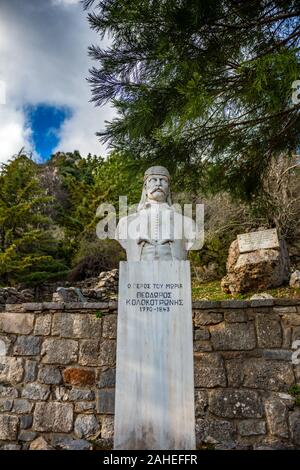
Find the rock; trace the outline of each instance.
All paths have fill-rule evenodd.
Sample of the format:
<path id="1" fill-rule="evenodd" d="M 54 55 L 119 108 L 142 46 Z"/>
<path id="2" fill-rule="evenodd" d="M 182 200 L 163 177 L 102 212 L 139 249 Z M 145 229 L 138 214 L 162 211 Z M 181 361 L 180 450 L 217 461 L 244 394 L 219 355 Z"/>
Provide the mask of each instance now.
<path id="1" fill-rule="evenodd" d="M 258 347 L 263 348 L 280 348 L 282 343 L 282 332 L 280 322 L 273 317 L 263 314 L 256 314 L 256 327 L 258 343 Z"/>
<path id="2" fill-rule="evenodd" d="M 103 318 L 102 337 L 108 339 L 116 339 L 117 337 L 117 315 L 113 314 L 115 315 L 108 315 Z"/>
<path id="3" fill-rule="evenodd" d="M 96 406 L 94 402 L 75 402 L 75 413 L 81 413 L 90 411 L 93 412 L 96 410 Z"/>
<path id="4" fill-rule="evenodd" d="M 33 420 L 33 416 L 31 415 L 24 415 L 20 417 L 20 429 L 27 429 L 31 427 L 32 425 Z"/>
<path id="5" fill-rule="evenodd" d="M 19 419 L 15 416 L 10 415 L 6 414 L 1 414 L 0 417 L 0 440 L 6 440 L 13 441 L 17 439 L 17 435 L 18 425 Z"/>
<path id="6" fill-rule="evenodd" d="M 32 360 L 26 360 L 25 366 L 24 381 L 25 382 L 32 382 L 36 380 L 37 370 L 37 362 Z"/>
<path id="7" fill-rule="evenodd" d="M 53 384 L 58 385 L 62 382 L 62 378 L 60 370 L 56 367 L 55 366 L 41 365 L 39 369 L 38 378 L 39 381 L 45 384 Z"/>
<path id="8" fill-rule="evenodd" d="M 0 398 L 0 413 L 2 413 L 6 411 L 10 411 L 11 410 L 13 405 L 13 401 L 12 399 L 4 398 Z"/>
<path id="9" fill-rule="evenodd" d="M 300 288 L 300 272 L 299 270 L 295 270 L 291 275 L 289 283 L 290 287 L 295 288 Z"/>
<path id="10" fill-rule="evenodd" d="M 194 377 L 195 387 L 205 387 L 226 386 L 226 375 L 222 357 L 219 353 L 203 353 L 197 355 L 194 360 L 194 370 L 195 372 Z"/>
<path id="11" fill-rule="evenodd" d="M 102 419 L 101 434 L 101 438 L 108 439 L 110 439 L 114 437 L 114 417 L 112 416 L 103 416 Z"/>
<path id="12" fill-rule="evenodd" d="M 95 393 L 91 390 L 84 389 L 72 388 L 69 393 L 69 398 L 71 401 L 88 400 L 94 400 L 95 398 Z"/>
<path id="13" fill-rule="evenodd" d="M 234 439 L 235 427 L 234 423 L 227 421 L 223 420 L 207 419 L 198 419 L 196 422 L 196 436 L 197 448 L 203 443 L 208 444 L 222 444 L 226 448 L 235 448 Z"/>
<path id="14" fill-rule="evenodd" d="M 243 293 L 249 291 L 261 290 L 280 286 L 289 279 L 289 271 L 290 265 L 289 258 L 285 242 L 282 240 L 278 248 L 261 249 L 257 249 L 253 251 L 245 252 L 240 252 L 238 240 L 234 240 L 230 247 L 227 262 L 227 275 L 221 280 L 221 287 L 224 292 L 232 294 Z"/>
<path id="15" fill-rule="evenodd" d="M 99 361 L 98 362 L 99 350 L 99 341 L 97 340 L 82 340 L 81 342 L 80 340 L 79 357 L 79 364 L 84 365 L 93 366 L 97 366 Z"/>
<path id="16" fill-rule="evenodd" d="M 0 313 L 0 331 L 4 333 L 10 333 L 21 334 L 26 335 L 31 333 L 33 329 L 34 319 L 34 314 L 16 313 L 8 312 L 10 313 Z"/>
<path id="17" fill-rule="evenodd" d="M 294 411 L 294 412 L 290 414 L 289 418 L 289 422 L 292 439 L 295 445 L 296 445 L 298 449 L 300 445 L 300 410 L 298 409 Z"/>
<path id="18" fill-rule="evenodd" d="M 271 299 L 275 298 L 270 294 L 266 293 L 257 293 L 259 294 L 255 294 L 250 297 L 250 300 L 254 300 L 267 299 Z"/>
<path id="19" fill-rule="evenodd" d="M 261 400 L 257 392 L 248 390 L 243 390 L 217 389 L 211 391 L 209 397 L 209 410 L 214 414 L 223 418 L 258 418 L 262 417 L 263 411 Z"/>
<path id="20" fill-rule="evenodd" d="M 116 362 L 116 341 L 114 340 L 102 340 L 100 344 L 100 349 L 99 362 L 100 366 L 114 367 Z"/>
<path id="21" fill-rule="evenodd" d="M 250 350 L 256 348 L 256 340 L 254 328 L 252 322 L 244 323 L 235 323 L 235 324 L 223 322 L 221 323 L 210 327 L 211 341 L 215 350 Z"/>
<path id="22" fill-rule="evenodd" d="M 32 431 L 25 430 L 21 430 L 19 433 L 18 438 L 19 441 L 31 442 L 32 441 L 37 437 L 37 433 Z"/>
<path id="23" fill-rule="evenodd" d="M 111 388 L 115 387 L 116 371 L 116 369 L 115 368 L 111 369 L 112 368 L 100 372 L 100 378 L 98 384 L 97 384 L 99 388 Z"/>
<path id="24" fill-rule="evenodd" d="M 58 339 L 48 338 L 44 340 L 41 354 L 43 363 L 54 364 L 67 364 L 78 361 L 77 360 L 78 345 L 77 341 L 69 339 Z"/>
<path id="25" fill-rule="evenodd" d="M 284 400 L 277 397 L 272 397 L 266 400 L 265 404 L 265 408 L 268 425 L 270 433 L 275 436 L 286 438 L 289 437 L 287 420 L 288 416 L 288 410 Z"/>
<path id="26" fill-rule="evenodd" d="M 196 418 L 203 417 L 205 414 L 208 407 L 208 395 L 206 391 L 200 390 L 196 390 L 195 393 L 195 414 Z"/>
<path id="27" fill-rule="evenodd" d="M 58 287 L 56 291 L 57 292 L 53 294 L 52 300 L 55 302 L 82 302 L 86 301 L 85 297 L 82 294 L 80 289 L 75 287 L 66 288 L 64 287 Z"/>
<path id="28" fill-rule="evenodd" d="M 18 336 L 14 346 L 14 353 L 15 355 L 24 356 L 29 356 L 36 355 L 40 354 L 41 343 L 41 339 L 39 337 L 26 335 L 28 336 Z"/>
<path id="29" fill-rule="evenodd" d="M 31 402 L 25 399 L 15 399 L 14 401 L 13 408 L 12 412 L 19 414 L 24 414 L 29 413 L 32 411 L 34 404 Z"/>
<path id="30" fill-rule="evenodd" d="M 0 397 L 3 398 L 17 398 L 18 396 L 18 390 L 10 386 L 0 384 Z"/>
<path id="31" fill-rule="evenodd" d="M 0 356 L 0 382 L 19 383 L 22 379 L 24 371 L 23 365 L 23 361 L 21 358 L 17 358 L 5 356 Z"/>
<path id="32" fill-rule="evenodd" d="M 44 385 L 37 383 L 31 383 L 25 385 L 22 391 L 22 396 L 23 398 L 27 398 L 33 400 L 46 400 L 49 398 L 50 392 L 50 388 L 48 385 Z"/>
<path id="33" fill-rule="evenodd" d="M 272 361 L 261 358 L 252 358 L 244 361 L 243 370 L 244 377 L 243 384 L 244 387 L 254 388 L 273 391 L 287 391 L 294 382 L 294 377 L 292 364 L 279 361 Z"/>
<path id="34" fill-rule="evenodd" d="M 246 420 L 240 421 L 238 424 L 238 430 L 240 435 L 243 436 L 263 435 L 266 434 L 266 425 L 265 421 L 252 419 L 248 419 Z"/>
<path id="35" fill-rule="evenodd" d="M 52 332 L 53 335 L 58 335 L 62 337 L 71 338 L 90 339 L 94 338 L 97 339 L 101 337 L 102 331 L 102 318 L 96 318 L 96 314 L 71 314 L 67 312 L 59 312 L 55 314 L 53 323 Z"/>
<path id="36" fill-rule="evenodd" d="M 40 436 L 31 443 L 29 447 L 29 450 L 51 450 L 53 449 L 42 436 Z"/>
<path id="37" fill-rule="evenodd" d="M 37 431 L 50 432 L 59 432 L 66 433 L 71 431 L 73 427 L 73 405 L 64 403 L 54 402 L 47 403 L 37 403 L 35 407 L 33 425 L 33 430 Z"/>
<path id="38" fill-rule="evenodd" d="M 91 369 L 87 369 L 77 368 L 73 367 L 75 368 L 68 368 L 64 370 L 63 374 L 64 382 L 73 385 L 94 385 L 95 381 L 95 371 Z"/>
<path id="39" fill-rule="evenodd" d="M 75 421 L 74 430 L 76 436 L 80 438 L 86 438 L 95 436 L 98 432 L 100 428 L 99 424 L 97 421 L 96 417 L 93 415 L 87 415 L 81 414 L 83 415 L 78 415 Z"/>
<path id="40" fill-rule="evenodd" d="M 51 314 L 39 314 L 36 319 L 35 327 L 34 330 L 34 334 L 38 336 L 41 335 L 41 336 L 45 336 L 50 334 L 51 330 L 52 317 Z"/>
<path id="41" fill-rule="evenodd" d="M 217 324 L 223 321 L 223 314 L 219 313 L 211 312 L 206 312 L 196 311 L 194 318 L 194 325 L 197 327 L 201 326 Z"/>
<path id="42" fill-rule="evenodd" d="M 98 393 L 98 413 L 105 414 L 114 414 L 115 406 L 115 391 L 116 390 L 113 389 L 109 390 L 100 390 Z"/>
<path id="43" fill-rule="evenodd" d="M 81 439 L 73 439 L 70 437 L 66 437 L 54 436 L 52 440 L 52 444 L 56 449 L 61 450 L 89 450 L 93 449 L 91 443 L 85 440 Z"/>
<path id="44" fill-rule="evenodd" d="M 200 328 L 202 329 L 196 329 L 195 332 L 195 340 L 208 340 L 210 338 L 210 334 L 208 329 L 204 328 Z"/>

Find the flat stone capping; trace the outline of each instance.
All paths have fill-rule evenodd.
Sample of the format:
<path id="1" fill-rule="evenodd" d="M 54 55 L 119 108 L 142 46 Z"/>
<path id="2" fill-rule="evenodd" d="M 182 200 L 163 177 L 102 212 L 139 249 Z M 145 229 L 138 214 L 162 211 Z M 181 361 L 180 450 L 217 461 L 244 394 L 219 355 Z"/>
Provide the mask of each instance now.
<path id="1" fill-rule="evenodd" d="M 5 304 L 5 311 L 8 312 L 19 313 L 32 311 L 35 312 L 40 312 L 50 310 L 101 310 L 104 314 L 108 311 L 117 310 L 118 305 L 118 301 L 110 301 L 106 302 L 44 302 L 16 304 Z M 234 309 L 253 308 L 279 306 L 284 307 L 300 305 L 300 299 L 275 299 L 237 300 L 209 301 L 200 300 L 192 302 L 192 307 L 194 310 L 225 309 Z"/>

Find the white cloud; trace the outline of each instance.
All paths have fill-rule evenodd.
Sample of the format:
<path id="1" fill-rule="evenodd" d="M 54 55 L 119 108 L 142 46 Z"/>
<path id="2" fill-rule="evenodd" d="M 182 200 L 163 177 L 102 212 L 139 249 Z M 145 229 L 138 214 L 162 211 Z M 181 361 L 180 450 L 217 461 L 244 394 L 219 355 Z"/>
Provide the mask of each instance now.
<path id="1" fill-rule="evenodd" d="M 104 121 L 111 118 L 113 113 L 110 107 L 96 108 L 89 101 L 91 96 L 89 86 L 86 80 L 89 74 L 88 69 L 93 65 L 87 54 L 87 49 L 90 44 L 99 42 L 99 37 L 90 29 L 80 3 L 74 0 L 23 0 L 1 0 L 0 34 L 0 80 L 6 81 L 6 105 L 0 105 L 0 136 L 1 146 L 0 153 L 2 161 L 11 157 L 11 155 L 18 152 L 23 145 L 30 146 L 30 129 L 26 128 L 26 123 L 22 107 L 28 104 L 35 105 L 41 103 L 56 106 L 69 106 L 73 111 L 72 115 L 64 124 L 59 134 L 60 140 L 57 150 L 71 151 L 77 149 L 84 155 L 88 153 L 105 153 L 105 149 L 99 142 L 94 133 L 104 128 Z"/>
<path id="2" fill-rule="evenodd" d="M 24 147 L 28 148 L 31 147 L 31 129 L 26 126 L 24 115 L 22 110 L 9 109 L 2 105 L 0 105 L 0 162 L 5 162 Z"/>

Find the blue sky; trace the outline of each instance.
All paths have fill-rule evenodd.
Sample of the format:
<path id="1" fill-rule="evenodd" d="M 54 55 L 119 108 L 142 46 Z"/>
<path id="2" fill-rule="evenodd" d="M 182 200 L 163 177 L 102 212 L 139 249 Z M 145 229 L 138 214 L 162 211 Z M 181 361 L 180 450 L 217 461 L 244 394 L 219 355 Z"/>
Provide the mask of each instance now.
<path id="1" fill-rule="evenodd" d="M 102 108 L 96 108 L 90 103 L 91 93 L 86 79 L 89 75 L 89 68 L 96 64 L 91 62 L 87 52 L 88 46 L 92 44 L 101 44 L 96 32 L 90 30 L 86 15 L 79 0 L 1 0 L 0 29 L 0 84 L 5 82 L 6 94 L 5 104 L 0 104 L 0 162 L 7 161 L 23 147 L 34 155 L 37 160 L 47 159 L 54 151 L 68 151 L 79 150 L 84 157 L 88 153 L 104 155 L 108 152 L 94 134 L 104 128 L 106 120 L 111 120 L 114 113 L 109 105 Z"/>
<path id="2" fill-rule="evenodd" d="M 47 160 L 53 151 L 60 143 L 59 134 L 62 126 L 66 119 L 70 119 L 72 115 L 72 110 L 67 107 L 57 107 L 44 104 L 34 106 L 30 105 L 25 107 L 26 122 L 28 126 L 30 126 L 32 130 L 31 139 L 33 147 L 42 160 Z"/>

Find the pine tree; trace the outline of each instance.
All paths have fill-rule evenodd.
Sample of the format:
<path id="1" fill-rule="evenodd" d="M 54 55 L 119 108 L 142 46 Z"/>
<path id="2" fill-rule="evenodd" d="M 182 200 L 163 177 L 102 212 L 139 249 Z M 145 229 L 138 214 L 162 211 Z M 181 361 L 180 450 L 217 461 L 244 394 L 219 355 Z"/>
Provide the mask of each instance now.
<path id="1" fill-rule="evenodd" d="M 6 164 L 2 164 L 0 175 L 0 284 L 12 284 L 17 282 L 34 283 L 42 280 L 61 276 L 67 272 L 68 268 L 60 258 L 60 246 L 50 233 L 51 221 L 46 213 L 53 199 L 46 194 L 40 183 L 38 165 L 25 155 L 20 155 Z"/>
<path id="2" fill-rule="evenodd" d="M 233 195 L 249 198 L 260 185 L 271 158 L 281 154 L 294 152 L 299 144 L 300 104 L 292 101 L 292 83 L 300 78 L 299 48 L 300 44 L 300 5 L 298 0 L 83 0 L 84 7 L 89 11 L 88 17 L 90 25 L 103 38 L 108 36 L 112 39 L 107 47 L 90 46 L 90 55 L 98 64 L 90 70 L 90 80 L 94 103 L 99 106 L 111 100 L 118 114 L 99 136 L 117 150 L 128 153 L 137 159 L 168 164 L 170 169 L 186 171 L 197 186 L 201 181 L 215 189 L 229 189 Z"/>

